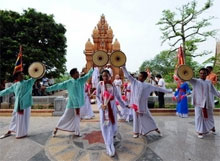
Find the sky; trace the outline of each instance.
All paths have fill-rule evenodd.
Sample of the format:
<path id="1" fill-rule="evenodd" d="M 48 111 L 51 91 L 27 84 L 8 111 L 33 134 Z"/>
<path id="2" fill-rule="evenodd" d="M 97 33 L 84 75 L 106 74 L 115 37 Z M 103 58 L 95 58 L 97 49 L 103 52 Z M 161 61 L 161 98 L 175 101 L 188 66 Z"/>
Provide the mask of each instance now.
<path id="1" fill-rule="evenodd" d="M 192 1 L 190 0 L 152 0 L 154 1 L 146 0 L 0 0 L 0 10 L 12 10 L 20 13 L 29 8 L 35 8 L 37 12 L 42 12 L 48 14 L 53 14 L 56 22 L 64 25 L 67 30 L 65 35 L 67 39 L 67 51 L 66 60 L 67 58 L 66 66 L 68 71 L 74 67 L 76 67 L 80 70 L 85 66 L 86 62 L 84 53 L 85 45 L 89 37 L 91 40 L 92 31 L 97 24 L 102 14 L 104 14 L 109 25 L 112 28 L 114 36 L 113 41 L 117 38 L 120 43 L 122 51 L 126 54 L 127 58 L 126 65 L 129 71 L 133 72 L 137 71 L 143 62 L 143 61 L 152 59 L 163 50 L 169 49 L 168 43 L 161 45 L 161 38 L 162 34 L 157 23 L 162 16 L 162 11 L 168 9 L 172 11 L 176 11 L 176 8 L 180 7 L 184 4 Z M 216 18 L 210 22 L 212 25 L 207 29 L 220 29 L 220 0 L 214 0 L 214 5 L 202 15 L 205 17 L 210 16 L 215 16 Z M 220 40 L 220 35 L 218 32 L 217 39 L 210 38 L 204 43 L 199 46 L 198 52 L 205 50 L 209 50 L 213 53 L 209 55 L 197 58 L 195 60 L 201 63 L 210 57 L 215 55 L 216 41 Z M 198 0 L 198 9 L 207 1 L 205 0 Z"/>

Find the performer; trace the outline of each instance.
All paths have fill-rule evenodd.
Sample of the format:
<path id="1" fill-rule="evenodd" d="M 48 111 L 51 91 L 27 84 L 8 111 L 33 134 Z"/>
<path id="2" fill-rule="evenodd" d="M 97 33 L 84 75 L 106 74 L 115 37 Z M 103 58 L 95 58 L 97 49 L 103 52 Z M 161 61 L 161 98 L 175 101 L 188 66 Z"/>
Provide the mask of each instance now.
<path id="1" fill-rule="evenodd" d="M 79 127 L 80 121 L 80 107 L 84 106 L 85 101 L 84 92 L 85 91 L 84 87 L 86 82 L 92 75 L 93 69 L 90 69 L 88 73 L 84 76 L 80 78 L 79 77 L 79 73 L 77 69 L 78 68 L 73 68 L 70 72 L 70 76 L 73 78 L 61 83 L 56 84 L 52 86 L 46 88 L 47 93 L 48 92 L 56 90 L 65 89 L 67 89 L 69 97 L 67 105 L 64 113 L 58 122 L 57 126 L 56 127 L 53 132 L 53 136 L 54 138 L 58 130 L 68 131 L 71 132 L 75 132 L 76 137 L 77 136 L 81 136 L 80 131 L 80 125 Z"/>
<path id="2" fill-rule="evenodd" d="M 16 94 L 15 95 L 15 99 L 14 110 L 12 114 L 12 119 L 9 127 L 9 131 L 4 135 L 0 137 L 0 138 L 4 138 L 11 135 L 12 131 L 16 133 L 16 139 L 22 138 L 27 136 L 28 134 L 29 124 L 29 120 L 31 112 L 31 107 L 33 102 L 32 99 L 32 88 L 34 84 L 35 80 L 36 79 L 32 79 L 24 80 L 24 74 L 21 72 L 16 72 L 14 75 L 15 83 L 11 86 L 2 91 L 0 91 L 0 96 L 3 96 L 12 93 Z"/>
<path id="3" fill-rule="evenodd" d="M 97 99 L 97 104 L 99 108 L 100 116 L 100 124 L 102 133 L 106 147 L 107 153 L 110 157 L 115 155 L 115 150 L 113 142 L 113 138 L 116 134 L 117 130 L 117 115 L 116 98 L 123 109 L 124 108 L 126 107 L 125 103 L 121 100 L 121 96 L 118 93 L 116 88 L 111 82 L 109 79 L 111 76 L 108 70 L 103 70 L 102 73 L 102 77 L 103 81 L 100 81 L 97 87 L 96 95 Z"/>
<path id="4" fill-rule="evenodd" d="M 94 71 L 92 75 L 92 88 L 96 89 L 97 86 L 99 81 L 99 74 L 100 76 L 99 72 L 99 68 L 98 67 L 94 67 Z"/>
<path id="5" fill-rule="evenodd" d="M 130 104 L 131 94 L 131 84 L 129 80 L 126 80 L 126 81 L 123 86 L 123 90 L 124 94 L 122 97 L 123 100 L 128 104 Z M 133 109 L 129 108 L 130 109 L 126 108 L 123 108 L 121 114 L 122 112 L 122 117 L 125 121 L 129 122 L 129 121 L 133 120 Z"/>
<path id="6" fill-rule="evenodd" d="M 122 93 L 121 92 L 122 82 L 119 75 L 118 74 L 115 76 L 115 80 L 113 82 L 114 86 L 115 85 L 118 92 L 121 97 Z"/>
<path id="7" fill-rule="evenodd" d="M 208 72 L 206 68 L 201 68 L 199 71 L 199 73 L 200 79 L 196 79 L 194 78 L 189 81 L 193 86 L 193 104 L 195 108 L 195 128 L 199 138 L 203 138 L 203 135 L 209 132 L 210 131 L 214 133 L 215 135 L 215 129 L 213 113 L 214 103 L 214 96 L 220 97 L 220 94 L 209 80 L 206 80 L 207 74 Z"/>
<path id="8" fill-rule="evenodd" d="M 208 80 L 210 80 L 213 85 L 216 85 L 217 83 L 217 76 L 214 72 L 213 74 L 213 68 L 214 67 L 210 66 L 205 67 L 208 69 L 208 74 L 206 78 Z"/>
<path id="9" fill-rule="evenodd" d="M 174 100 L 177 100 L 176 113 L 177 116 L 184 118 L 184 117 L 188 117 L 188 106 L 187 95 L 191 93 L 191 92 L 187 83 L 182 81 L 181 82 L 180 86 L 177 90 L 174 95 Z"/>
<path id="10" fill-rule="evenodd" d="M 92 110 L 90 101 L 91 89 L 91 84 L 87 83 L 85 85 L 85 103 L 80 109 L 80 118 L 83 119 L 92 119 L 94 116 L 94 114 Z"/>
<path id="11" fill-rule="evenodd" d="M 104 70 L 108 70 L 111 76 L 109 79 L 111 79 L 113 76 L 113 72 L 110 64 L 107 64 Z"/>
<path id="12" fill-rule="evenodd" d="M 131 84 L 131 101 L 130 103 L 134 110 L 133 111 L 133 130 L 134 134 L 133 137 L 136 138 L 141 134 L 141 135 L 145 135 L 152 131 L 156 131 L 157 133 L 161 134 L 158 128 L 157 127 L 155 122 L 151 115 L 150 111 L 149 111 L 147 102 L 151 92 L 156 91 L 167 93 L 169 92 L 171 93 L 172 91 L 162 88 L 154 86 L 148 83 L 144 83 L 147 77 L 148 76 L 146 72 L 141 72 L 138 77 L 138 81 L 130 75 L 125 67 L 122 67 L 124 73 L 126 77 L 130 80 Z"/>

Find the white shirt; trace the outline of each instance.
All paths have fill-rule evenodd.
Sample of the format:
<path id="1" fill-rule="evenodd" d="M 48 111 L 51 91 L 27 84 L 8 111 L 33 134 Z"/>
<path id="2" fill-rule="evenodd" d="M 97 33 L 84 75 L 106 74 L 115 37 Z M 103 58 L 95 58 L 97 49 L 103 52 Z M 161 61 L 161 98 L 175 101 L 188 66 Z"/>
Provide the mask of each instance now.
<path id="1" fill-rule="evenodd" d="M 165 89 L 165 82 L 163 78 L 160 78 L 158 82 L 158 84 L 160 87 Z"/>

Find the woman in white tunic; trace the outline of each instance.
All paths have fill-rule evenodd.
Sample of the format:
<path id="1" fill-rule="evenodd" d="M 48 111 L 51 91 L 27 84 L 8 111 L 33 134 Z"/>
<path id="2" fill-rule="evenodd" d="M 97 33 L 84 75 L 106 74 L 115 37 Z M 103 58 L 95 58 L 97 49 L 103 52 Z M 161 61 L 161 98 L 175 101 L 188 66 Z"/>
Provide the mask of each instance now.
<path id="1" fill-rule="evenodd" d="M 94 67 L 94 71 L 92 75 L 92 88 L 95 88 L 95 90 L 97 86 L 99 81 L 99 74 L 100 76 L 99 72 L 99 68 L 98 67 Z"/>
<path id="2" fill-rule="evenodd" d="M 0 91 L 0 96 L 6 95 L 12 93 L 16 94 L 15 95 L 15 99 L 14 110 L 12 116 L 12 120 L 9 127 L 9 131 L 4 135 L 3 134 L 0 138 L 3 138 L 11 135 L 11 132 L 15 132 L 16 134 L 16 138 L 22 138 L 26 136 L 27 136 L 28 132 L 29 124 L 29 120 L 31 111 L 31 107 L 33 103 L 32 96 L 32 88 L 34 84 L 35 80 L 35 79 L 22 80 L 24 79 L 23 73 L 22 72 L 18 72 L 14 74 L 14 77 L 16 81 L 12 86 L 2 91 Z"/>
<path id="3" fill-rule="evenodd" d="M 102 133 L 106 147 L 107 153 L 110 157 L 115 155 L 115 150 L 113 142 L 113 138 L 116 134 L 117 130 L 117 115 L 116 98 L 123 109 L 124 108 L 126 107 L 125 103 L 121 100 L 121 96 L 119 95 L 115 86 L 109 81 L 110 75 L 109 71 L 108 70 L 104 70 L 103 69 L 102 74 L 103 81 L 100 81 L 97 87 L 96 95 L 97 99 L 97 104 L 99 108 L 100 116 L 100 124 Z"/>
<path id="4" fill-rule="evenodd" d="M 87 83 L 86 82 L 85 89 L 85 104 L 81 107 L 80 112 L 80 118 L 83 119 L 92 119 L 94 116 L 94 114 L 91 107 L 90 98 L 91 85 Z"/>
<path id="5" fill-rule="evenodd" d="M 194 78 L 189 81 L 193 86 L 193 104 L 195 108 L 195 128 L 199 138 L 203 138 L 203 135 L 207 133 L 209 133 L 209 131 L 213 132 L 215 135 L 215 129 L 213 113 L 214 103 L 214 96 L 220 97 L 220 92 L 217 91 L 213 85 L 210 80 L 206 80 L 207 73 L 207 69 L 205 68 L 201 68 L 199 72 L 200 78 L 201 79 L 194 79 Z"/>
<path id="6" fill-rule="evenodd" d="M 122 82 L 119 75 L 117 75 L 116 74 L 115 79 L 113 82 L 114 86 L 115 85 L 118 92 L 121 97 L 121 92 Z"/>
<path id="7" fill-rule="evenodd" d="M 141 135 L 145 135 L 150 132 L 153 131 L 155 131 L 159 133 L 160 135 L 160 132 L 148 108 L 148 103 L 147 105 L 148 100 L 148 96 L 149 98 L 151 92 L 156 91 L 167 93 L 171 93 L 172 91 L 158 87 L 152 86 L 151 84 L 143 82 L 145 81 L 147 77 L 147 73 L 145 72 L 141 72 L 138 77 L 138 80 L 137 80 L 131 76 L 128 72 L 125 67 L 122 67 L 124 73 L 126 78 L 127 77 L 130 80 L 131 84 L 131 92 L 132 90 L 131 97 L 131 107 L 132 105 L 135 110 L 133 110 L 133 130 L 134 134 L 133 137 L 136 138 L 141 134 Z"/>
<path id="8" fill-rule="evenodd" d="M 123 94 L 122 98 L 127 104 L 130 104 L 131 92 L 131 84 L 129 80 L 128 81 L 124 83 L 123 88 L 124 96 Z M 121 114 L 122 112 L 122 116 L 124 120 L 128 122 L 132 120 L 133 120 L 133 109 L 129 108 L 130 109 L 126 108 L 123 108 Z"/>

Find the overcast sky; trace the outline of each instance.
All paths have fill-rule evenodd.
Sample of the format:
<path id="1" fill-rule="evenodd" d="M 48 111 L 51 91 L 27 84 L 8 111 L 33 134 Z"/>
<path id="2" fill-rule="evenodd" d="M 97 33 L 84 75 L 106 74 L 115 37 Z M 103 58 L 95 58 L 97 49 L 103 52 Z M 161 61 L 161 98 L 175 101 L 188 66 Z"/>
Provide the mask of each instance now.
<path id="1" fill-rule="evenodd" d="M 37 11 L 49 14 L 53 14 L 56 22 L 64 25 L 67 30 L 66 34 L 67 40 L 67 64 L 66 62 L 67 71 L 76 66 L 80 71 L 86 62 L 83 52 L 85 45 L 89 37 L 91 40 L 91 35 L 94 28 L 100 19 L 101 14 L 104 14 L 108 23 L 113 30 L 114 38 L 118 39 L 121 45 L 121 50 L 127 55 L 127 68 L 132 72 L 137 71 L 144 60 L 150 60 L 161 51 L 169 48 L 166 43 L 161 47 L 161 38 L 160 40 L 161 33 L 158 26 L 156 24 L 162 16 L 162 11 L 168 9 L 175 11 L 176 8 L 192 0 L 115 0 L 0 0 L 0 10 L 13 10 L 22 13 L 24 9 L 31 8 L 35 8 Z M 213 16 L 218 17 L 210 22 L 212 22 L 211 29 L 220 29 L 220 0 L 214 0 L 214 5 L 202 16 Z M 216 39 L 209 39 L 205 43 L 199 46 L 199 51 L 208 50 L 212 51 L 212 55 L 197 58 L 196 60 L 201 62 L 215 54 Z M 199 0 L 198 5 L 201 7 L 207 0 Z M 220 39 L 219 33 L 218 38 Z"/>

